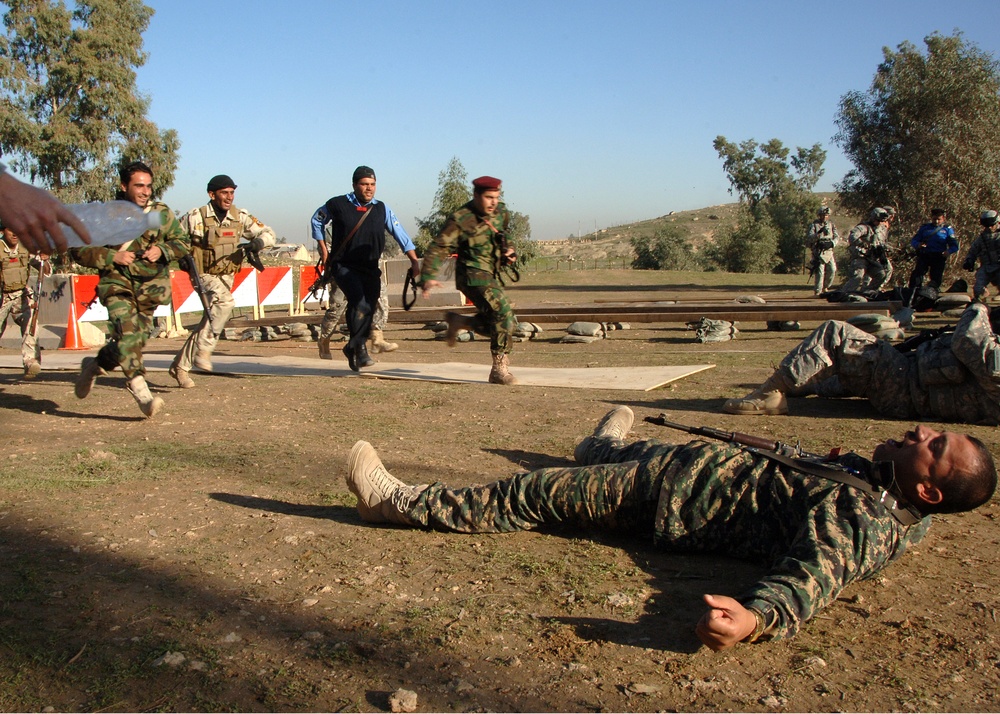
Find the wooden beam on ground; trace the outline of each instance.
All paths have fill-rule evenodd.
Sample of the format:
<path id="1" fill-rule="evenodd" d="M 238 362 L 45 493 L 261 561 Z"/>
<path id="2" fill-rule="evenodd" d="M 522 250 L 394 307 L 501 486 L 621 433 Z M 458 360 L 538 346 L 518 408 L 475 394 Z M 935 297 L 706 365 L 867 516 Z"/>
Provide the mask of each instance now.
<path id="1" fill-rule="evenodd" d="M 864 313 L 890 314 L 899 309 L 900 304 L 895 302 L 841 303 L 812 303 L 804 305 L 772 304 L 729 303 L 644 306 L 636 305 L 603 305 L 599 307 L 559 306 L 519 307 L 515 310 L 519 320 L 547 324 L 567 324 L 578 321 L 646 323 L 684 323 L 696 321 L 703 317 L 745 322 L 788 321 L 821 321 L 831 319 L 843 320 L 851 316 Z M 471 307 L 456 308 L 416 308 L 410 311 L 391 310 L 389 324 L 419 324 L 441 321 L 448 310 L 471 315 L 475 310 Z M 316 324 L 322 321 L 323 313 L 319 312 L 292 317 L 284 316 L 269 317 L 257 320 L 232 319 L 229 324 L 232 328 L 287 324 L 294 322 Z"/>

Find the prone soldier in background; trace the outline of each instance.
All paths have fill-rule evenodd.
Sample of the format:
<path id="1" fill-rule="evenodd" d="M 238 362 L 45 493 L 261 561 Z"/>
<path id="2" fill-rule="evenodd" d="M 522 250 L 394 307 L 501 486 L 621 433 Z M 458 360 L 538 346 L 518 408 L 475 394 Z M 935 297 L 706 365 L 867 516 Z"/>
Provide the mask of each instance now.
<path id="1" fill-rule="evenodd" d="M 810 268 L 815 278 L 815 296 L 831 290 L 836 275 L 837 269 L 834 253 L 834 249 L 839 243 L 839 235 L 836 227 L 829 218 L 831 212 L 829 207 L 823 206 L 817 211 L 817 219 L 810 224 L 807 237 L 807 243 L 812 253 L 812 263 Z"/>
<path id="2" fill-rule="evenodd" d="M 0 269 L 0 335 L 4 330 L 9 318 L 19 327 L 21 334 L 21 353 L 25 379 L 34 379 L 41 372 L 41 355 L 35 332 L 37 325 L 37 303 L 41 278 L 51 271 L 46 255 L 41 254 L 31 255 L 14 231 L 0 223 L 0 260 L 4 261 Z M 32 267 L 36 272 L 35 286 L 33 290 L 31 271 Z"/>
<path id="3" fill-rule="evenodd" d="M 975 270 L 975 263 L 978 258 L 980 266 L 976 272 L 974 288 L 974 298 L 978 300 L 984 299 L 987 294 L 987 285 L 991 284 L 1000 289 L 1000 218 L 997 211 L 989 210 L 981 213 L 980 222 L 984 229 L 971 245 L 962 267 L 967 271 Z"/>
<path id="4" fill-rule="evenodd" d="M 231 291 L 236 274 L 243 266 L 244 261 L 260 261 L 256 256 L 263 248 L 273 246 L 277 240 L 274 231 L 246 211 L 233 206 L 236 185 L 228 175 L 216 175 L 209 181 L 207 187 L 209 203 L 188 212 L 181 221 L 191 238 L 191 251 L 201 277 L 202 288 L 210 303 L 210 311 L 204 314 L 196 329 L 192 331 L 170 366 L 169 373 L 182 389 L 196 386 L 190 375 L 192 367 L 209 373 L 213 369 L 211 358 L 219 337 L 236 304 Z"/>
<path id="5" fill-rule="evenodd" d="M 171 294 L 169 264 L 188 254 L 190 249 L 187 236 L 172 212 L 165 204 L 152 200 L 153 173 L 148 166 L 140 162 L 134 162 L 121 169 L 119 199 L 132 201 L 146 210 L 162 212 L 162 223 L 159 229 L 150 230 L 122 247 L 91 246 L 71 249 L 71 257 L 82 265 L 98 269 L 100 274 L 97 295 L 107 308 L 111 330 L 111 338 L 94 358 L 84 358 L 75 388 L 76 397 L 82 399 L 88 396 L 97 378 L 120 366 L 128 381 L 127 388 L 146 417 L 154 416 L 163 406 L 163 399 L 152 395 L 144 378 L 145 372 L 142 350 L 149 337 L 153 323 L 153 313 L 158 306 L 170 304 Z"/>

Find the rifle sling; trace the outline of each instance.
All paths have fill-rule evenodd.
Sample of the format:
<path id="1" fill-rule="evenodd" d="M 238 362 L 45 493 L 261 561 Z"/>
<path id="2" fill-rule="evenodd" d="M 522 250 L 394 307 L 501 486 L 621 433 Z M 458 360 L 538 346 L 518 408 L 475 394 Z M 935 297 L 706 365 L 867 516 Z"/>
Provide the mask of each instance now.
<path id="1" fill-rule="evenodd" d="M 359 221 L 340 244 L 337 249 L 336 253 L 331 253 L 328 264 L 332 264 L 341 258 L 349 243 L 365 221 L 369 215 L 373 212 L 371 206 L 369 206 Z"/>
<path id="2" fill-rule="evenodd" d="M 790 467 L 799 472 L 817 476 L 856 488 L 875 498 L 877 502 L 887 509 L 897 522 L 904 526 L 910 526 L 914 525 L 922 520 L 922 516 L 917 515 L 914 508 L 905 505 L 895 496 L 886 490 L 868 482 L 861 478 L 841 469 L 803 459 L 798 459 L 765 449 L 753 448 L 752 450 L 773 460 Z"/>

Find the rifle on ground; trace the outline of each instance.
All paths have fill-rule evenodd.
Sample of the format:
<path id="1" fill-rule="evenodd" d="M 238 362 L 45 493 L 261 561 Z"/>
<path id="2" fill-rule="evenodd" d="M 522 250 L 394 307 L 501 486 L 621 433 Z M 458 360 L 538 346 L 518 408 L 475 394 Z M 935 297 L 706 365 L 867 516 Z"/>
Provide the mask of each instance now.
<path id="1" fill-rule="evenodd" d="M 210 301 L 208 293 L 203 284 L 201 275 L 193 255 L 188 254 L 178 259 L 178 264 L 181 270 L 187 273 L 193 288 L 198 295 L 203 307 L 203 310 L 209 326 L 215 332 L 214 324 L 212 322 Z"/>
<path id="2" fill-rule="evenodd" d="M 890 461 L 873 462 L 871 474 L 858 475 L 847 470 L 835 461 L 840 454 L 840 448 L 834 449 L 825 457 L 803 451 L 798 443 L 794 446 L 741 432 L 728 432 L 708 427 L 694 427 L 667 420 L 665 413 L 655 417 L 646 417 L 644 421 L 700 436 L 747 446 L 757 450 L 763 455 L 802 473 L 813 475 L 848 485 L 868 494 L 885 507 L 902 526 L 914 525 L 922 520 L 923 514 L 896 494 L 888 490 L 895 485 L 894 464 Z"/>

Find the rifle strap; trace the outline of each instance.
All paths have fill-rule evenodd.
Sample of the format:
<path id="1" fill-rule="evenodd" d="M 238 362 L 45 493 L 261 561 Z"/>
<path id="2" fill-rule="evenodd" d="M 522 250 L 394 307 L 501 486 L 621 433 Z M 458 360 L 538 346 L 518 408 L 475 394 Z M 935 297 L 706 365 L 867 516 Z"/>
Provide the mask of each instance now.
<path id="1" fill-rule="evenodd" d="M 370 204 L 359 221 L 340 244 L 337 249 L 336 253 L 331 253 L 328 263 L 336 262 L 342 256 L 351 240 L 358 231 L 367 218 L 372 212 L 372 207 Z"/>
<path id="2" fill-rule="evenodd" d="M 768 458 L 790 467 L 796 471 L 817 476 L 853 487 L 875 498 L 875 500 L 888 510 L 895 520 L 904 526 L 913 526 L 924 518 L 912 506 L 908 506 L 890 492 L 846 471 L 839 468 L 805 459 L 791 457 L 765 449 L 753 448 L 752 450 Z"/>

